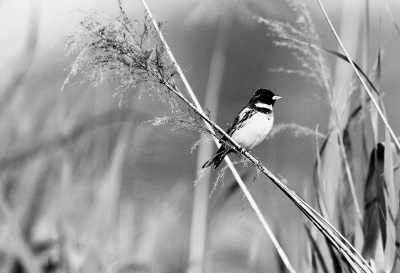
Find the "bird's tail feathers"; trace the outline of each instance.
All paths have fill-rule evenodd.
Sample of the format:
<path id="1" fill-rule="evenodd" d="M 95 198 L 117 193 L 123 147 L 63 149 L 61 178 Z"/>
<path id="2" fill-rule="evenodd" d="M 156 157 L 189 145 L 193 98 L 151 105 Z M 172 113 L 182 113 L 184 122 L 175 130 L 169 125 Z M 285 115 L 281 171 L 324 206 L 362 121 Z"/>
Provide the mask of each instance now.
<path id="1" fill-rule="evenodd" d="M 202 167 L 203 169 L 208 167 L 214 164 L 214 168 L 216 169 L 220 164 L 224 158 L 230 151 L 229 149 L 224 149 L 226 148 L 221 147 L 213 157 L 206 162 L 205 163 Z"/>

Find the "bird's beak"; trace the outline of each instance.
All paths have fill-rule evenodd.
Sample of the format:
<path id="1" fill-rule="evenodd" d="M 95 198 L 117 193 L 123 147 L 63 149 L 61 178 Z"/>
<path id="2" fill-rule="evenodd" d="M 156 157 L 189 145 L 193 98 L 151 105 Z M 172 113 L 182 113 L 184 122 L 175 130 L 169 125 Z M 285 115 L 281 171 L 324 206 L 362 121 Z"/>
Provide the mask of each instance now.
<path id="1" fill-rule="evenodd" d="M 277 100 L 281 99 L 282 97 L 276 95 L 271 98 L 276 101 Z"/>

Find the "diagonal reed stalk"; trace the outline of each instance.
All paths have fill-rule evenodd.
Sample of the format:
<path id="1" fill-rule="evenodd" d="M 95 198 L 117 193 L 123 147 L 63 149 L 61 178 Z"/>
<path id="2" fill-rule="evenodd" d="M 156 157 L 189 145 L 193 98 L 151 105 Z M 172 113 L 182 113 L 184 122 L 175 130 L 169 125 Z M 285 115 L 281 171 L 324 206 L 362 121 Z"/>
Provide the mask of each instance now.
<path id="1" fill-rule="evenodd" d="M 370 98 L 378 113 L 385 125 L 385 126 L 389 132 L 392 139 L 396 145 L 398 150 L 400 150 L 400 143 L 382 111 L 377 102 L 373 96 L 372 93 L 365 82 L 348 53 L 341 40 L 331 22 L 320 0 L 317 0 L 325 18 L 326 19 L 331 30 L 348 60 L 353 69 L 362 85 Z"/>
<path id="2" fill-rule="evenodd" d="M 157 32 L 162 43 L 163 43 L 170 58 L 178 72 L 187 90 L 195 104 L 191 103 L 177 88 L 164 79 L 159 78 L 160 82 L 181 99 L 203 119 L 209 129 L 215 134 L 214 130 L 223 135 L 237 152 L 239 152 L 249 160 L 254 165 L 275 183 L 304 214 L 320 231 L 356 272 L 360 272 L 359 269 L 367 273 L 372 273 L 373 271 L 367 263 L 352 245 L 327 221 L 317 212 L 293 191 L 272 174 L 267 168 L 263 166 L 261 162 L 244 149 L 237 143 L 221 128 L 206 116 L 192 90 L 181 69 L 177 63 L 162 34 L 155 19 L 152 15 L 145 1 L 141 0 L 144 7 L 152 22 L 154 27 Z M 272 232 L 267 224 L 258 207 L 247 188 L 232 165 L 231 161 L 226 157 L 226 161 L 231 169 L 236 179 L 257 216 L 263 225 L 274 244 L 281 258 L 290 272 L 295 272 L 285 254 L 274 236 L 271 237 Z M 218 141 L 215 137 L 216 144 L 219 145 Z"/>
<path id="3" fill-rule="evenodd" d="M 184 84 L 187 91 L 194 102 L 195 106 L 184 97 L 181 92 L 167 82 L 164 84 L 202 117 L 209 130 L 214 133 L 214 128 L 220 133 L 226 136 L 234 145 L 237 150 L 242 149 L 227 133 L 208 118 L 203 111 L 201 106 L 189 84 L 181 68 L 178 64 L 161 32 L 155 19 L 151 13 L 149 8 L 145 0 L 141 1 L 156 30 L 162 43 L 165 47 L 166 51 L 174 65 L 180 77 Z M 232 172 L 235 178 L 263 226 L 275 247 L 281 259 L 290 273 L 296 273 L 289 260 L 272 231 L 257 205 L 251 194 L 234 166 L 228 156 L 226 155 L 225 160 Z M 247 157 L 251 156 L 253 160 L 259 164 L 262 164 L 249 153 L 246 150 Z M 219 149 L 220 144 L 217 138 L 213 138 Z"/>

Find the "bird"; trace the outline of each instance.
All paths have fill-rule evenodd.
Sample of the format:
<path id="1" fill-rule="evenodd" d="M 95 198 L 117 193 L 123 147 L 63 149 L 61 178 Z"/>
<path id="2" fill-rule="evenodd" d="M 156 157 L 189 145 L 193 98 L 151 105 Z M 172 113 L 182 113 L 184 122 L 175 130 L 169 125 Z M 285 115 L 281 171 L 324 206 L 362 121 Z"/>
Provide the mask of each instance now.
<path id="1" fill-rule="evenodd" d="M 228 128 L 227 133 L 234 140 L 246 150 L 251 150 L 262 142 L 267 136 L 271 130 L 274 122 L 273 106 L 276 101 L 282 98 L 271 91 L 267 89 L 259 88 L 254 94 L 247 105 L 239 112 L 234 121 Z M 218 167 L 226 155 L 234 151 L 233 149 L 226 144 L 227 138 L 222 136 L 221 146 L 218 150 L 202 167 L 203 169 L 213 165 L 215 169 Z"/>

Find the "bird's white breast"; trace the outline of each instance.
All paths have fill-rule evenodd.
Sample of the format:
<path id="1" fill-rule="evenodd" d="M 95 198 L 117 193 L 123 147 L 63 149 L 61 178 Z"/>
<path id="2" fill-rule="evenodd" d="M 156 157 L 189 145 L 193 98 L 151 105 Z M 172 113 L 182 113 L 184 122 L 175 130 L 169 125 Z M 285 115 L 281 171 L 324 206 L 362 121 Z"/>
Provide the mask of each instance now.
<path id="1" fill-rule="evenodd" d="M 233 133 L 232 138 L 242 146 L 247 149 L 250 150 L 260 144 L 266 137 L 271 130 L 273 125 L 274 119 L 273 115 L 269 114 L 259 113 L 255 113 L 243 126 L 243 127 L 237 130 Z"/>

